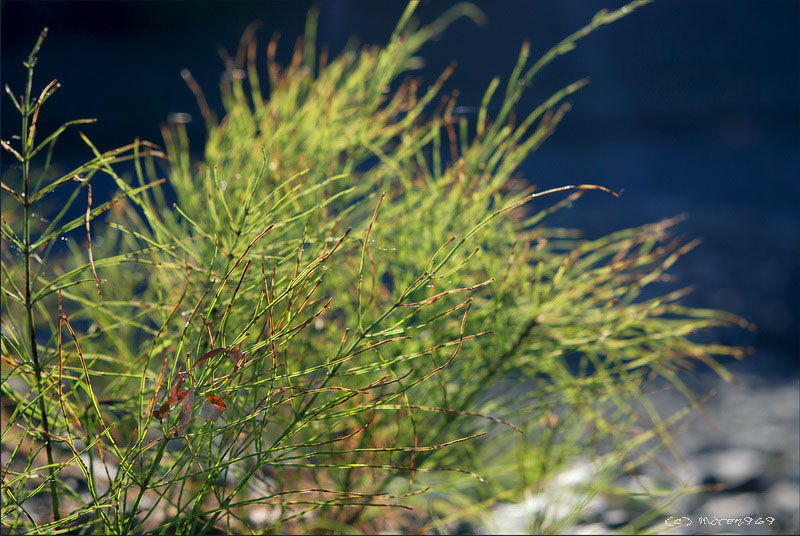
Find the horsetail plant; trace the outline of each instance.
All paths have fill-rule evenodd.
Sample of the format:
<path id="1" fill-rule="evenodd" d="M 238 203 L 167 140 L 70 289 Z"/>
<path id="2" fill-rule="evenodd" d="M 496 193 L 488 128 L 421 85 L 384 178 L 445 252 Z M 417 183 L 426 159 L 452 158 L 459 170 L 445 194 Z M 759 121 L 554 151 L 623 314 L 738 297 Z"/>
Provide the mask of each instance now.
<path id="1" fill-rule="evenodd" d="M 57 84 L 33 97 L 33 69 L 44 32 L 27 61 L 27 89 L 20 99 L 8 91 L 23 119 L 19 147 L 2 145 L 20 164 L 3 177 L 2 276 L 3 530 L 48 533 L 170 534 L 448 530 L 458 515 L 474 523 L 493 504 L 540 488 L 576 457 L 595 459 L 599 471 L 589 494 L 610 493 L 613 476 L 642 464 L 671 442 L 669 430 L 688 410 L 663 417 L 644 394 L 649 375 L 665 378 L 697 403 L 677 373 L 695 359 L 724 372 L 713 356 L 740 355 L 742 350 L 697 342 L 689 336 L 696 331 L 740 321 L 724 313 L 682 307 L 683 289 L 644 298 L 641 289 L 664 280 L 667 269 L 695 244 L 667 238 L 673 219 L 585 242 L 574 231 L 544 227 L 542 219 L 589 191 L 615 193 L 590 183 L 538 191 L 512 179 L 522 162 L 550 136 L 569 108 L 565 100 L 586 82 L 571 83 L 516 123 L 512 117 L 523 91 L 550 61 L 574 48 L 582 37 L 643 5 L 638 1 L 612 12 L 605 11 L 530 66 L 527 43 L 500 98 L 500 79 L 491 80 L 474 121 L 454 113 L 455 97 L 439 95 L 451 68 L 423 92 L 413 77 L 397 82 L 421 47 L 461 15 L 480 20 L 477 8 L 459 3 L 427 27 L 416 28 L 411 2 L 386 46 L 347 50 L 335 60 L 315 56 L 315 13 L 287 68 L 276 63 L 277 39 L 266 47 L 269 94 L 261 94 L 255 33 L 248 29 L 234 58 L 227 58 L 222 87 L 224 118 L 218 122 L 189 71 L 182 72 L 199 103 L 209 133 L 201 162 L 192 162 L 185 125 L 174 121 L 163 127 L 164 151 L 141 141 L 103 152 L 81 134 L 94 158 L 69 173 L 52 176 L 52 148 L 69 123 L 36 145 L 38 112 Z M 118 196 L 93 207 L 90 185 L 104 175 L 120 190 Z M 31 211 L 58 193 L 67 199 L 44 226 Z M 563 530 L 568 518 L 541 518 L 536 530 Z M 48 153 L 33 188 L 34 158 L 46 148 Z M 68 218 L 82 191 L 86 193 L 87 211 Z M 541 208 L 546 196 L 564 191 L 570 197 Z M 42 513 L 39 495 L 48 488 L 50 511 Z M 666 490 L 652 490 L 651 508 Z M 617 202 L 598 194 L 591 202 Z M 120 170 L 130 161 L 131 179 Z"/>

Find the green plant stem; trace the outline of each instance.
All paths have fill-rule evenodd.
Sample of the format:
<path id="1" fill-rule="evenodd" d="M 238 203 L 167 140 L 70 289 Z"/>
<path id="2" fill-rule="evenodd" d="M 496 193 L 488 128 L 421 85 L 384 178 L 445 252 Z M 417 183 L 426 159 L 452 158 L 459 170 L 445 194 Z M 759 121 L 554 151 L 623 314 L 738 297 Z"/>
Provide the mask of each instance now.
<path id="1" fill-rule="evenodd" d="M 33 318 L 33 305 L 31 299 L 30 252 L 29 216 L 30 205 L 26 203 L 24 207 L 24 238 L 25 242 L 24 257 L 26 278 L 25 283 L 25 298 L 26 316 L 29 328 L 29 334 L 36 381 L 36 387 L 39 394 L 43 393 L 42 384 L 41 366 L 39 361 L 35 325 Z M 55 521 L 60 519 L 59 503 L 55 480 L 50 431 L 45 400 L 45 396 L 39 396 L 39 403 L 43 430 L 45 436 L 44 440 L 49 469 L 52 506 Z M 27 200 L 28 184 L 27 161 L 25 162 L 23 174 L 25 186 L 24 191 Z"/>
<path id="2" fill-rule="evenodd" d="M 31 272 L 30 265 L 31 255 L 30 222 L 31 205 L 29 187 L 31 149 L 34 141 L 29 138 L 29 117 L 32 112 L 31 92 L 32 86 L 33 68 L 36 61 L 36 54 L 48 30 L 44 29 L 27 61 L 28 75 L 22 113 L 22 123 L 21 140 L 22 144 L 23 206 L 24 210 L 23 219 L 23 247 L 25 278 L 25 305 L 29 336 L 39 402 L 46 453 L 49 469 L 51 497 L 54 520 L 60 520 L 59 502 L 53 462 L 51 438 L 47 413 L 45 398 L 43 394 L 41 367 L 38 354 L 36 331 L 33 315 L 33 302 L 31 298 Z"/>

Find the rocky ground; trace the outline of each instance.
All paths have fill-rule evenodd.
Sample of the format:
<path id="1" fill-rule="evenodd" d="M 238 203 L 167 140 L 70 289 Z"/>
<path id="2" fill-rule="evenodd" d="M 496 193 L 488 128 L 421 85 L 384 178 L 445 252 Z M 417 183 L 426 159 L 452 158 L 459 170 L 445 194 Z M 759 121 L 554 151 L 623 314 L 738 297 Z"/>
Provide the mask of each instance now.
<path id="1" fill-rule="evenodd" d="M 691 525 L 671 527 L 669 534 L 716 534 L 720 533 L 745 534 L 800 534 L 800 380 L 796 377 L 780 381 L 759 376 L 739 374 L 737 384 L 726 384 L 710 376 L 698 378 L 699 385 L 716 389 L 718 393 L 706 406 L 711 423 L 698 418 L 685 433 L 678 437 L 677 446 L 685 456 L 685 464 L 673 464 L 673 470 L 680 479 L 694 485 L 717 485 L 722 489 L 686 497 L 673 507 L 673 512 L 692 521 Z M 765 518 L 769 523 L 757 525 L 746 520 L 739 525 L 700 525 L 702 516 L 715 519 Z M 669 394 L 660 394 L 665 405 L 670 403 Z"/>
<path id="2" fill-rule="evenodd" d="M 704 405 L 704 415 L 694 414 L 685 428 L 675 435 L 676 448 L 684 459 L 679 462 L 667 451 L 640 475 L 624 478 L 616 484 L 635 491 L 648 479 L 663 479 L 667 473 L 673 483 L 706 487 L 714 490 L 684 496 L 666 508 L 668 515 L 656 517 L 649 526 L 668 534 L 800 534 L 800 379 L 796 373 L 789 373 L 783 378 L 739 371 L 736 376 L 736 383 L 728 384 L 711 374 L 701 374 L 687 381 L 695 392 L 702 393 L 713 389 L 717 394 Z M 575 489 L 592 478 L 591 464 L 579 460 L 547 490 L 549 502 L 542 497 L 532 496 L 522 503 L 499 505 L 478 531 L 491 534 L 529 534 L 531 520 L 545 508 L 552 508 L 554 496 L 562 507 L 580 496 Z M 641 512 L 614 505 L 601 497 L 596 497 L 589 502 L 579 523 L 570 527 L 567 533 L 588 534 L 610 534 L 630 521 Z M 685 400 L 673 390 L 663 390 L 650 395 L 661 414 L 670 414 L 686 404 Z M 762 353 L 750 357 L 748 365 L 732 366 L 733 370 L 759 368 L 772 366 L 778 357 Z"/>

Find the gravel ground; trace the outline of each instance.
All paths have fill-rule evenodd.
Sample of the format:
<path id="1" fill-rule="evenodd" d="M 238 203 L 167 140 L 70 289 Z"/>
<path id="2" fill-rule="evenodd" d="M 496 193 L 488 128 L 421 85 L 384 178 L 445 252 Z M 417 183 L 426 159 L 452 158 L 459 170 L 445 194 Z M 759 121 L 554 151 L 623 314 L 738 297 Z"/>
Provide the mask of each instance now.
<path id="1" fill-rule="evenodd" d="M 800 380 L 796 377 L 781 381 L 740 373 L 737 384 L 727 384 L 707 375 L 697 379 L 699 386 L 717 389 L 718 394 L 705 405 L 711 424 L 699 418 L 678 438 L 677 445 L 686 458 L 684 464 L 673 464 L 672 468 L 678 478 L 693 485 L 716 484 L 721 490 L 686 497 L 673 507 L 674 514 L 692 521 L 692 525 L 676 526 L 667 532 L 673 534 L 716 534 L 724 532 L 735 534 L 800 534 Z M 704 516 L 713 519 L 772 518 L 771 524 L 757 525 L 746 520 L 739 525 L 701 525 L 699 519 Z M 665 405 L 670 404 L 669 395 L 660 396 Z"/>
<path id="2" fill-rule="evenodd" d="M 677 450 L 684 459 L 678 462 L 668 451 L 657 457 L 657 463 L 644 467 L 641 476 L 623 478 L 617 484 L 635 491 L 642 481 L 662 479 L 668 474 L 673 485 L 708 486 L 716 490 L 684 496 L 669 507 L 668 514 L 653 521 L 666 534 L 800 534 L 800 378 L 795 372 L 782 379 L 738 371 L 735 383 L 729 384 L 711 374 L 700 374 L 686 381 L 697 394 L 715 390 L 717 394 L 703 405 L 703 415 L 695 413 L 690 417 L 686 427 L 674 436 Z M 530 497 L 520 504 L 501 504 L 477 531 L 492 534 L 527 534 L 534 515 L 541 514 L 547 499 L 555 498 L 563 513 L 569 510 L 564 508 L 581 497 L 573 488 L 592 479 L 592 465 L 579 460 L 542 495 Z M 580 523 L 565 532 L 580 534 L 609 534 L 635 517 L 639 512 L 613 506 L 600 497 L 590 502 Z M 673 390 L 659 390 L 650 397 L 663 416 L 684 407 L 686 400 Z M 733 364 L 732 370 L 752 368 L 754 359 L 764 367 L 780 367 L 787 357 L 758 353 L 748 358 L 749 364 Z M 559 508 L 550 509 L 549 515 L 559 516 Z"/>

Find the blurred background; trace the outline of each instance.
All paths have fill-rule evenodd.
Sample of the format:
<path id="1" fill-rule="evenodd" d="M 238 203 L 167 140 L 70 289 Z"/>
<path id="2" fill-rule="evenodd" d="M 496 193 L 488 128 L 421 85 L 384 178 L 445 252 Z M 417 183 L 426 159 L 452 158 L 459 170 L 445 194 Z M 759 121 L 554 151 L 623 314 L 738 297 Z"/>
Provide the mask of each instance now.
<path id="1" fill-rule="evenodd" d="M 677 230 L 704 243 L 672 267 L 679 283 L 697 289 L 683 300 L 690 306 L 724 309 L 739 314 L 759 326 L 754 333 L 735 328 L 716 334 L 724 343 L 752 346 L 755 352 L 743 362 L 728 363 L 740 383 L 728 386 L 701 370 L 692 379 L 698 389 L 719 391 L 708 407 L 719 427 L 712 432 L 692 431 L 684 442 L 698 457 L 710 452 L 727 453 L 694 470 L 697 482 L 720 482 L 733 486 L 723 466 L 737 452 L 751 471 L 726 498 L 746 505 L 718 507 L 723 514 L 750 508 L 758 515 L 770 515 L 769 507 L 785 502 L 785 530 L 800 530 L 796 509 L 800 499 L 798 408 L 800 401 L 800 2 L 795 0 L 669 0 L 651 4 L 580 41 L 577 49 L 545 69 L 533 83 L 517 110 L 525 113 L 567 83 L 589 75 L 592 83 L 571 98 L 573 107 L 554 136 L 521 167 L 525 177 L 543 188 L 590 182 L 625 192 L 614 202 L 586 195 L 573 208 L 555 213 L 549 224 L 579 228 L 590 237 L 684 213 L 689 215 Z M 1 81 L 19 93 L 24 87 L 23 61 L 44 25 L 51 31 L 41 52 L 34 92 L 55 77 L 63 84 L 39 122 L 44 132 L 76 117 L 98 117 L 99 123 L 82 127 L 102 150 L 140 138 L 160 142 L 159 125 L 172 113 L 188 113 L 195 119 L 188 125 L 194 150 L 201 152 L 204 134 L 195 100 L 179 74 L 183 67 L 192 71 L 213 108 L 221 110 L 217 87 L 223 67 L 216 48 L 234 51 L 247 24 L 259 20 L 261 51 L 275 31 L 282 35 L 278 56 L 288 62 L 296 38 L 302 34 L 310 2 L 149 2 L 7 1 L 0 3 Z M 523 40 L 530 41 L 534 58 L 589 21 L 599 9 L 621 7 L 619 1 L 507 2 L 476 1 L 488 18 L 482 27 L 462 19 L 422 50 L 426 65 L 415 74 L 430 82 L 454 59 L 459 65 L 444 89 L 460 89 L 461 113 L 472 114 L 492 76 L 509 77 Z M 318 41 L 336 55 L 353 35 L 363 44 L 385 44 L 404 7 L 399 1 L 333 0 L 320 2 Z M 79 163 L 89 154 L 75 134 L 61 138 L 56 155 L 65 163 Z M 18 117 L 5 94 L 2 100 L 2 139 L 18 133 Z M 450 3 L 424 1 L 416 13 L 425 23 L 435 19 Z M 688 508 L 708 508 L 718 495 Z M 3 154 L 3 172 L 13 163 Z M 760 506 L 747 507 L 757 497 Z"/>

